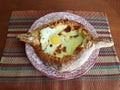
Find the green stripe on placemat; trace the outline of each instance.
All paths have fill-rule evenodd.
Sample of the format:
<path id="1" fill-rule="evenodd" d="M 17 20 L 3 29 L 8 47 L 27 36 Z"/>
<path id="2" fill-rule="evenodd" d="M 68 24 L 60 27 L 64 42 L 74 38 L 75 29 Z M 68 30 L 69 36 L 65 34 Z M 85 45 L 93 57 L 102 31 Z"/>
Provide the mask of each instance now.
<path id="1" fill-rule="evenodd" d="M 22 67 L 16 66 L 18 67 L 4 67 L 0 69 L 4 71 L 9 70 L 14 70 L 12 71 L 17 70 L 34 70 L 36 69 L 32 66 L 27 67 L 23 66 Z M 112 65 L 110 66 L 95 66 L 90 70 L 94 70 L 99 69 L 100 71 L 100 69 L 102 70 L 105 69 L 103 70 L 110 69 L 112 70 L 113 68 L 113 70 L 118 68 L 119 70 L 120 66 L 120 65 L 116 66 L 117 65 Z"/>
<path id="2" fill-rule="evenodd" d="M 28 11 L 14 11 L 11 16 L 9 23 L 8 32 L 5 46 L 1 60 L 0 75 L 0 81 L 5 82 L 13 81 L 16 82 L 53 82 L 57 81 L 58 83 L 58 80 L 54 80 L 42 75 L 41 73 L 34 68 L 26 56 L 25 52 L 24 43 L 23 43 L 18 40 L 17 40 L 15 36 L 20 33 L 25 33 L 29 29 L 31 25 L 34 21 L 42 16 L 40 12 L 42 11 L 36 11 L 32 12 Z M 95 65 L 84 75 L 78 78 L 74 79 L 72 79 L 73 81 L 76 80 L 119 80 L 120 78 L 120 65 L 117 55 L 116 57 L 116 52 L 114 47 L 109 47 L 111 48 L 106 48 L 100 49 L 100 51 L 99 56 Z M 106 17 L 105 14 L 100 12 L 96 14 L 96 12 L 89 12 L 79 11 L 79 15 L 83 16 L 85 19 L 95 27 L 99 37 L 102 38 L 104 38 L 112 40 L 110 32 L 110 29 L 108 25 L 109 25 Z M 78 14 L 78 11 L 72 11 L 73 13 Z M 38 12 L 40 13 L 35 13 Z M 46 12 L 45 10 L 44 12 Z"/>

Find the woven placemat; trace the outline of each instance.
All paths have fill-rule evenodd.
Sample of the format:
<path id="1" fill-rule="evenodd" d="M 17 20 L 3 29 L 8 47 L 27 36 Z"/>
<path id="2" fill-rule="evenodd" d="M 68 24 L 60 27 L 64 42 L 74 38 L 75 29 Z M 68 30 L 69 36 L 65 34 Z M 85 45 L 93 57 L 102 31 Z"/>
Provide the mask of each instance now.
<path id="1" fill-rule="evenodd" d="M 36 20 L 44 15 L 49 13 L 52 12 L 56 12 L 52 10 L 41 10 L 39 11 L 16 11 L 12 12 L 9 23 L 8 32 L 5 46 L 1 60 L 0 75 L 0 81 L 5 81 L 26 82 L 34 82 L 53 81 L 57 81 L 44 76 L 34 68 L 28 59 L 25 53 L 25 44 L 16 39 L 16 35 L 19 34 L 26 33 L 35 20 Z M 120 65 L 117 55 L 116 57 L 116 52 L 114 47 L 108 47 L 110 48 L 106 48 L 100 49 L 99 57 L 96 63 L 92 69 L 90 70 L 84 75 L 76 79 L 72 79 L 75 80 L 104 80 L 119 80 L 120 78 Z M 82 11 L 78 11 L 64 10 L 64 11 L 73 13 L 81 16 L 85 18 L 89 23 L 93 25 L 96 30 L 98 34 L 99 38 L 104 38 L 112 40 L 112 36 L 111 35 L 109 26 L 107 18 L 105 13 L 100 12 Z"/>

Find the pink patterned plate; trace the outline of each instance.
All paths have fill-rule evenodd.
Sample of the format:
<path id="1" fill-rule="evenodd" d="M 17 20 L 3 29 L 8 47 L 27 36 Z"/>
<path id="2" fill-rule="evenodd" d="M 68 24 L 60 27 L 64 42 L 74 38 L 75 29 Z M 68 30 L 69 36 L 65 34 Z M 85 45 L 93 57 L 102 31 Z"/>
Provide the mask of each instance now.
<path id="1" fill-rule="evenodd" d="M 59 80 L 64 80 L 71 79 L 79 77 L 87 72 L 95 63 L 99 53 L 99 49 L 93 51 L 93 52 L 90 56 L 88 60 L 78 69 L 75 70 L 71 72 L 63 73 L 57 72 L 55 69 L 44 64 L 43 63 L 43 62 L 39 59 L 34 51 L 34 49 L 28 44 L 26 44 L 26 53 L 29 59 L 35 68 L 39 71 L 44 75 L 51 78 Z M 71 13 L 65 12 L 53 12 L 55 13 L 51 13 L 44 16 L 35 21 L 29 30 L 29 32 L 31 32 L 37 28 L 38 27 L 44 24 L 48 24 L 47 23 L 55 21 L 61 19 L 67 19 L 76 21 L 86 26 L 93 36 L 97 37 L 97 35 L 96 31 L 92 25 L 88 23 L 85 19 L 77 15 Z"/>

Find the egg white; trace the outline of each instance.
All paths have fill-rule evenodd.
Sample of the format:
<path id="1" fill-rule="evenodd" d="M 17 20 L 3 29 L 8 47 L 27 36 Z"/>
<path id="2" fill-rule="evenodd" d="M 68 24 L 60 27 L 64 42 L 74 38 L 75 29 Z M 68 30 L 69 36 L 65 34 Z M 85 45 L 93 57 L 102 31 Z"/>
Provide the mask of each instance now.
<path id="1" fill-rule="evenodd" d="M 58 35 L 58 33 L 59 33 L 67 27 L 67 25 L 61 24 L 57 25 L 57 26 L 53 28 L 49 27 L 43 28 L 45 29 L 40 30 L 40 35 L 41 37 L 40 42 L 42 47 L 42 51 L 43 50 L 47 53 L 51 55 L 53 55 L 54 52 L 57 47 L 58 45 L 59 47 L 59 44 L 55 44 L 57 45 L 51 43 L 50 38 L 50 37 L 54 35 Z M 52 45 L 52 47 L 49 46 Z"/>

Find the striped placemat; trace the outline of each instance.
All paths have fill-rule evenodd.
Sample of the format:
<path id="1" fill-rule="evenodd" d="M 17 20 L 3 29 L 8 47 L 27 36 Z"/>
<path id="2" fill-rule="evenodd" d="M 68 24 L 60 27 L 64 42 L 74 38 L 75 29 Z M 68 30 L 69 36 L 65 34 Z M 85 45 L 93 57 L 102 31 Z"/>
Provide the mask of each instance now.
<path id="1" fill-rule="evenodd" d="M 1 60 L 0 75 L 0 81 L 5 81 L 26 82 L 33 82 L 54 81 L 58 81 L 45 77 L 47 76 L 44 76 L 34 68 L 26 56 L 25 51 L 25 44 L 16 39 L 16 36 L 17 34 L 26 33 L 34 21 L 46 14 L 52 12 L 56 12 L 52 10 L 42 10 L 40 11 L 16 11 L 12 12 L 9 23 L 8 32 L 5 46 Z M 72 79 L 75 80 L 104 80 L 116 80 L 120 79 L 120 65 L 117 55 L 116 57 L 116 52 L 113 46 L 109 48 L 106 48 L 100 49 L 99 57 L 96 63 L 92 69 L 90 70 L 84 75 L 76 79 Z M 105 14 L 106 13 L 99 12 L 81 11 L 77 11 L 65 10 L 65 11 L 73 13 L 79 15 L 83 17 L 90 23 L 94 26 L 97 32 L 99 37 L 102 38 L 111 39 L 112 41 L 112 37 L 111 35 L 109 26 L 107 18 Z"/>

